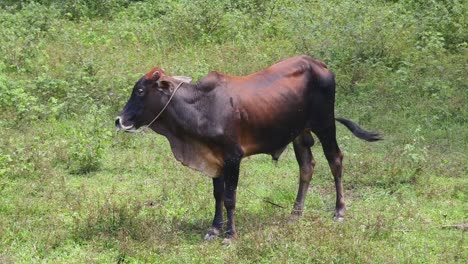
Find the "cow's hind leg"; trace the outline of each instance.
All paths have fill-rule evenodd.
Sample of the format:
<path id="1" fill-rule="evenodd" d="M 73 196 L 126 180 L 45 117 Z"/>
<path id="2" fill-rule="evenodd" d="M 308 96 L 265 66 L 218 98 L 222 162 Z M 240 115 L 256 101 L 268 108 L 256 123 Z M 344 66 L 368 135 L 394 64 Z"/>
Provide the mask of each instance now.
<path id="1" fill-rule="evenodd" d="M 313 173 L 315 162 L 311 150 L 312 145 L 313 147 L 314 141 L 312 135 L 308 132 L 304 132 L 293 141 L 293 145 L 296 158 L 299 165 L 300 170 L 300 174 L 298 191 L 296 199 L 291 216 L 291 220 L 294 220 L 301 216 L 304 208 L 304 203 L 307 192 Z"/>
<path id="2" fill-rule="evenodd" d="M 213 220 L 212 225 L 205 236 L 204 240 L 211 240 L 217 238 L 221 232 L 223 227 L 223 207 L 224 185 L 224 176 L 220 176 L 213 179 L 213 193 L 215 200 L 215 215 Z"/>
<path id="3" fill-rule="evenodd" d="M 346 209 L 344 198 L 343 188 L 342 183 L 342 165 L 343 155 L 341 151 L 338 146 L 336 139 L 336 129 L 334 123 L 329 128 L 325 129 L 315 132 L 322 144 L 323 151 L 331 169 L 331 171 L 334 177 L 336 192 L 336 205 L 334 217 L 335 221 L 343 221 Z"/>

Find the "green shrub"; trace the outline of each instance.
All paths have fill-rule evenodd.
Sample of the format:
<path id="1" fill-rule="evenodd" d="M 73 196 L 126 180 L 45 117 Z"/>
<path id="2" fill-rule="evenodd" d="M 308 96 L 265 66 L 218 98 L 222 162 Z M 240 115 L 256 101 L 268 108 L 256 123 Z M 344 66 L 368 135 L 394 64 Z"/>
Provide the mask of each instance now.
<path id="1" fill-rule="evenodd" d="M 57 9 L 53 8 L 48 8 L 33 2 L 25 4 L 21 10 L 16 12 L 12 11 L 0 10 L 0 34 L 3 38 L 0 38 L 0 54 L 2 54 L 2 60 L 6 67 L 6 71 L 26 72 L 30 73 L 32 68 L 34 68 L 40 56 L 43 55 L 44 41 L 44 37 L 51 26 L 55 23 L 57 23 L 58 13 Z"/>
<path id="2" fill-rule="evenodd" d="M 31 113 L 33 108 L 35 112 L 40 107 L 37 105 L 38 99 L 26 92 L 26 90 L 19 85 L 8 82 L 6 77 L 0 74 L 0 94 L 2 95 L 0 98 L 0 107 L 3 116 L 11 118 L 20 120 L 27 119 L 35 119 L 38 117 L 36 115 Z"/>
<path id="3" fill-rule="evenodd" d="M 5 117 L 7 121 L 13 121 L 18 124 L 38 120 L 56 119 L 61 115 L 64 104 L 63 102 L 59 102 L 52 94 L 48 94 L 48 96 L 41 96 L 37 94 L 38 90 L 32 86 L 32 83 L 28 81 L 19 81 L 15 82 L 7 80 L 5 76 L 0 74 L 0 94 L 3 94 L 0 98 L 0 108 L 2 112 L 0 115 Z"/>
<path id="4" fill-rule="evenodd" d="M 466 15 L 468 11 L 468 6 L 464 0 L 431 0 L 427 1 L 423 0 L 415 0 L 413 1 L 408 1 L 403 5 L 410 10 L 412 14 L 419 22 L 418 24 L 419 28 L 418 36 L 423 43 L 428 36 L 437 38 L 438 45 L 450 50 L 455 51 L 466 47 L 468 39 L 466 30 L 468 27 L 468 20 Z"/>
<path id="5" fill-rule="evenodd" d="M 68 128 L 67 137 L 70 140 L 67 144 L 67 152 L 68 156 L 67 161 L 67 166 L 70 173 L 75 174 L 85 174 L 99 170 L 102 164 L 102 158 L 106 148 L 110 142 L 112 134 L 111 130 L 113 126 L 112 122 L 107 122 L 107 120 L 102 118 L 108 116 L 104 107 L 100 109 L 93 104 L 89 109 L 88 114 L 77 118 L 80 120 L 73 125 L 74 126 Z"/>

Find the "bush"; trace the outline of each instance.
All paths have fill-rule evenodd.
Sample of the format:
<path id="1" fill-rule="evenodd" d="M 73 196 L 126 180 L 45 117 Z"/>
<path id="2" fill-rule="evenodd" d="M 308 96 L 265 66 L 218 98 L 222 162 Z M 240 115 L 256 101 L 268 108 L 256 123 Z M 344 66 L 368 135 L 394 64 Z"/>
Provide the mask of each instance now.
<path id="1" fill-rule="evenodd" d="M 418 37 L 424 42 L 426 37 L 431 36 L 436 37 L 441 46 L 449 50 L 454 51 L 467 47 L 467 36 L 468 20 L 466 16 L 468 12 L 468 6 L 465 1 L 459 0 L 432 0 L 428 1 L 422 0 L 416 0 L 412 1 L 408 1 L 405 5 L 411 12 L 414 17 L 419 21 L 419 28 Z"/>
<path id="2" fill-rule="evenodd" d="M 0 34 L 3 38 L 0 38 L 0 54 L 2 54 L 2 62 L 6 65 L 4 70 L 9 71 L 30 73 L 35 64 L 41 55 L 43 55 L 44 42 L 43 40 L 52 24 L 57 23 L 58 13 L 57 9 L 53 8 L 48 8 L 33 2 L 24 5 L 22 9 L 16 12 L 3 10 L 0 11 Z"/>
<path id="3" fill-rule="evenodd" d="M 114 126 L 101 118 L 107 116 L 105 107 L 100 109 L 94 105 L 89 108 L 89 113 L 82 117 L 79 122 L 68 128 L 66 137 L 70 139 L 67 145 L 67 151 L 68 155 L 67 162 L 67 166 L 70 173 L 75 174 L 85 174 L 99 170 L 102 164 L 102 159 L 105 149 L 109 145 L 112 134 L 111 129 Z"/>

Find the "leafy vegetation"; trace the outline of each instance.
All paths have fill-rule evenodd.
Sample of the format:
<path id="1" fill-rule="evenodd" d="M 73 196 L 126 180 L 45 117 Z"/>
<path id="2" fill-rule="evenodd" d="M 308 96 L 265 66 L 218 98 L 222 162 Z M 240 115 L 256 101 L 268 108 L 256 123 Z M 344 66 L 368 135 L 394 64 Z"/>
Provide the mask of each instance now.
<path id="1" fill-rule="evenodd" d="M 468 190 L 467 150 L 468 44 L 468 3 L 462 0 L 356 1 L 227 0 L 211 1 L 168 0 L 150 1 L 112 0 L 73 0 L 66 3 L 57 0 L 19 1 L 0 1 L 0 195 L 0 262 L 239 262 L 243 263 L 376 262 L 466 262 L 468 258 L 466 237 Z M 318 163 L 307 201 L 304 218 L 292 225 L 286 223 L 297 189 L 298 171 L 292 149 L 288 149 L 276 167 L 266 155 L 247 158 L 242 165 L 238 201 L 239 240 L 226 248 L 217 242 L 203 243 L 202 236 L 211 222 L 213 211 L 211 180 L 183 167 L 174 160 L 165 139 L 151 132 L 135 135 L 113 133 L 113 119 L 125 103 L 134 82 L 151 67 L 162 66 L 169 74 L 190 76 L 197 80 L 212 70 L 238 75 L 244 75 L 264 68 L 283 58 L 306 53 L 326 62 L 337 76 L 337 115 L 353 119 L 365 127 L 383 132 L 386 141 L 370 144 L 357 141 L 345 128 L 339 127 L 339 143 L 345 154 L 344 184 L 348 205 L 348 217 L 345 223 L 335 223 L 331 220 L 334 197 L 332 178 L 318 143 L 313 149 Z M 262 200 L 268 199 L 287 208 L 282 210 Z"/>

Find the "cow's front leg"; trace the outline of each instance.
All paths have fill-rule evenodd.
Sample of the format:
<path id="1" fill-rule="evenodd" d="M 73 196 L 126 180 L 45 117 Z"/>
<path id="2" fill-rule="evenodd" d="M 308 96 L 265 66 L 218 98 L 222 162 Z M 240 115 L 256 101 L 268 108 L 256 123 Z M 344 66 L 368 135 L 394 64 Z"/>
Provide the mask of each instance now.
<path id="1" fill-rule="evenodd" d="M 223 210 L 224 182 L 224 176 L 220 176 L 213 179 L 213 193 L 215 200 L 215 214 L 212 225 L 205 236 L 204 240 L 211 240 L 217 238 L 221 232 L 223 227 Z"/>
<path id="2" fill-rule="evenodd" d="M 233 239 L 237 237 L 235 226 L 235 222 L 234 218 L 235 216 L 236 196 L 236 192 L 238 183 L 240 163 L 241 159 L 241 155 L 233 155 L 225 157 L 224 165 L 224 178 L 225 182 L 224 199 L 224 205 L 227 211 L 227 216 L 228 218 L 226 232 L 226 237 L 222 243 L 229 243 Z"/>

